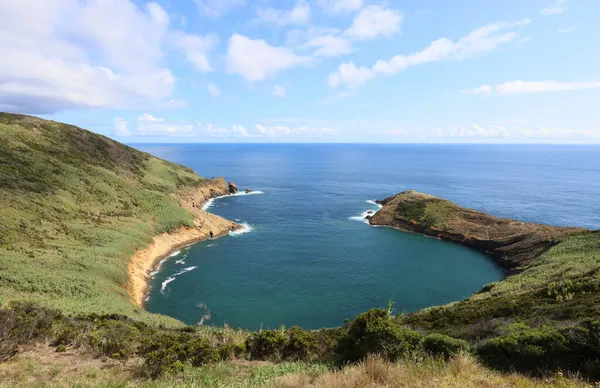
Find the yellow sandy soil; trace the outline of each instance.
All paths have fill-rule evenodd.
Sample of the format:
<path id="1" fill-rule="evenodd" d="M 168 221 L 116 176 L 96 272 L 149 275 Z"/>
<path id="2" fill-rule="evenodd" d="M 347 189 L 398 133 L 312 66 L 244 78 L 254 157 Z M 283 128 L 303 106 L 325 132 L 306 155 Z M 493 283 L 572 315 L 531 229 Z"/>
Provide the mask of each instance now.
<path id="1" fill-rule="evenodd" d="M 154 237 L 153 242 L 146 248 L 137 252 L 130 261 L 129 266 L 130 287 L 128 291 L 133 302 L 138 306 L 142 306 L 149 286 L 150 274 L 156 267 L 160 261 L 181 247 L 210 238 L 211 230 L 215 238 L 226 234 L 230 231 L 239 228 L 238 224 L 218 216 L 199 209 L 205 201 L 215 196 L 227 194 L 227 185 L 224 180 L 220 180 L 210 187 L 201 187 L 193 192 L 181 193 L 180 198 L 180 205 L 193 213 L 194 217 L 195 228 L 181 228 L 174 232 L 162 234 Z M 196 207 L 192 207 L 192 200 Z"/>

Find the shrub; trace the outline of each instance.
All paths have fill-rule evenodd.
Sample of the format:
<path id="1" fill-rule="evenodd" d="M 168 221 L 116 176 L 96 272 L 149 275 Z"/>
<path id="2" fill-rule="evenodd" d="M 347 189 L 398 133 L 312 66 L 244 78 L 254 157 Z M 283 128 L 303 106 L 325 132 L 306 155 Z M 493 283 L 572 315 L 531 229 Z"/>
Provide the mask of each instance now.
<path id="1" fill-rule="evenodd" d="M 146 372 L 151 378 L 156 378 L 166 372 L 176 372 L 182 370 L 184 365 L 188 363 L 194 366 L 199 366 L 206 363 L 218 361 L 220 357 L 219 352 L 212 346 L 207 338 L 202 338 L 196 337 L 188 333 L 177 333 L 161 332 L 144 339 L 139 352 L 141 356 L 145 358 L 145 366 Z"/>
<path id="2" fill-rule="evenodd" d="M 137 346 L 140 340 L 140 333 L 137 328 L 122 321 L 107 320 L 100 323 L 95 331 L 90 334 L 89 339 L 89 345 L 96 351 L 101 354 L 112 358 L 121 359 L 129 357 L 135 354 L 137 350 Z"/>
<path id="3" fill-rule="evenodd" d="M 457 355 L 462 351 L 469 351 L 469 345 L 465 340 L 456 339 L 446 335 L 437 333 L 433 333 L 426 336 L 423 340 L 423 347 L 426 353 L 435 357 L 442 357 L 447 360 Z"/>
<path id="4" fill-rule="evenodd" d="M 555 370 L 565 366 L 565 359 L 568 355 L 567 340 L 556 328 L 546 327 L 533 329 L 520 324 L 514 330 L 510 330 L 507 335 L 489 340 L 477 349 L 477 353 L 487 365 L 502 370 L 514 370 L 524 372 L 531 372 L 542 373 L 549 370 Z"/>
<path id="5" fill-rule="evenodd" d="M 318 348 L 316 336 L 314 332 L 309 331 L 305 331 L 298 327 L 293 327 L 286 331 L 288 337 L 288 341 L 283 351 L 283 358 L 295 360 L 309 360 L 314 355 Z"/>
<path id="6" fill-rule="evenodd" d="M 257 359 L 261 360 L 272 359 L 280 359 L 287 342 L 287 337 L 283 330 L 265 330 L 260 332 L 254 333 L 247 338 L 246 343 L 246 347 L 248 350 L 251 359 Z"/>
<path id="7" fill-rule="evenodd" d="M 415 356 L 421 348 L 422 335 L 414 330 L 404 328 L 393 321 L 388 311 L 380 309 L 373 309 L 359 315 L 350 325 L 347 335 L 341 339 L 337 349 L 338 357 L 338 361 L 356 361 L 362 359 L 369 354 L 379 354 L 392 361 L 402 358 L 410 358 Z"/>

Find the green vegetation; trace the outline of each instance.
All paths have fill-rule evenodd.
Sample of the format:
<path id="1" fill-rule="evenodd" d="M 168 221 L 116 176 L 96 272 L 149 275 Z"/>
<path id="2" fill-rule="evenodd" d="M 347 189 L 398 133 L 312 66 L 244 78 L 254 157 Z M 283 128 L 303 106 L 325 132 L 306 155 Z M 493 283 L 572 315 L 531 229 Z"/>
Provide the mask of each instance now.
<path id="1" fill-rule="evenodd" d="M 177 325 L 172 319 L 146 313 L 131 304 L 126 290 L 128 283 L 127 262 L 137 249 L 146 246 L 155 234 L 172 230 L 180 226 L 193 226 L 192 215 L 178 205 L 176 194 L 179 189 L 202 185 L 205 181 L 188 168 L 165 161 L 85 130 L 73 126 L 25 116 L 0 113 L 0 258 L 0 303 L 15 300 L 35 300 L 45 305 L 72 312 L 118 313 L 138 317 L 143 320 Z"/>
<path id="2" fill-rule="evenodd" d="M 127 263 L 136 250 L 147 245 L 155 234 L 194 224 L 192 214 L 178 206 L 186 190 L 209 183 L 189 169 L 156 158 L 90 132 L 71 126 L 26 116 L 0 114 L 0 363 L 0 380 L 4 375 L 17 385 L 27 386 L 53 379 L 58 385 L 163 386 L 191 385 L 220 386 L 346 386 L 385 385 L 400 379 L 410 386 L 420 386 L 434 380 L 445 386 L 468 386 L 508 384 L 512 386 L 582 386 L 580 379 L 565 379 L 558 371 L 600 381 L 600 232 L 536 225 L 495 218 L 422 193 L 406 192 L 387 200 L 383 209 L 371 218 L 371 222 L 449 239 L 487 252 L 512 271 L 504 280 L 484 286 L 480 292 L 465 300 L 408 314 L 391 315 L 391 307 L 367 311 L 339 328 L 307 331 L 297 327 L 251 332 L 229 328 L 187 327 L 171 318 L 147 313 L 130 303 Z M 74 355 L 93 364 L 101 361 L 113 372 L 80 370 L 74 380 L 60 375 L 60 359 Z M 50 350 L 49 361 L 29 361 L 24 367 L 19 353 L 25 345 Z M 487 371 L 478 362 L 500 371 L 555 377 L 544 381 Z"/>

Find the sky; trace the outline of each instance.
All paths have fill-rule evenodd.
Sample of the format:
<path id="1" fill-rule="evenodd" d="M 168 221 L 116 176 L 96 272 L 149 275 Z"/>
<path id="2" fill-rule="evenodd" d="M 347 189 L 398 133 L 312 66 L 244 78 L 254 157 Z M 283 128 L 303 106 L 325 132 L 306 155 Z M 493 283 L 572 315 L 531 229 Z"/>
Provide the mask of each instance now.
<path id="1" fill-rule="evenodd" d="M 31 114 L 79 126 L 126 143 L 253 142 L 506 143 L 600 143 L 600 0 L 227 0 L 0 0 L 0 111 Z"/>

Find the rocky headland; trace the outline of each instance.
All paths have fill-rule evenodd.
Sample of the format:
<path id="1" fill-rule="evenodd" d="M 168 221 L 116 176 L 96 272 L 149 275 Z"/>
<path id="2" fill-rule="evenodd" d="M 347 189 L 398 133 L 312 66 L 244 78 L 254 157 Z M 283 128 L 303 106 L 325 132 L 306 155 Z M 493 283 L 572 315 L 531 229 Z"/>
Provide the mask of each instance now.
<path id="1" fill-rule="evenodd" d="M 558 227 L 517 221 L 505 218 L 500 218 L 478 211 L 457 205 L 447 200 L 423 193 L 409 190 L 376 202 L 384 206 L 378 212 L 368 217 L 370 225 L 394 227 L 398 229 L 454 242 L 485 253 L 492 257 L 500 265 L 511 272 L 528 266 L 536 258 L 558 243 L 564 237 L 587 233 L 588 229 L 568 227 Z"/>

